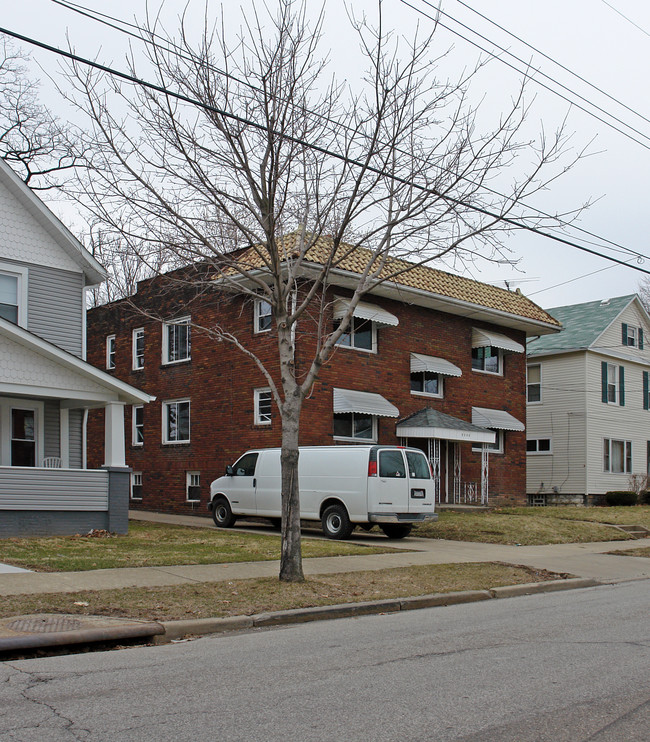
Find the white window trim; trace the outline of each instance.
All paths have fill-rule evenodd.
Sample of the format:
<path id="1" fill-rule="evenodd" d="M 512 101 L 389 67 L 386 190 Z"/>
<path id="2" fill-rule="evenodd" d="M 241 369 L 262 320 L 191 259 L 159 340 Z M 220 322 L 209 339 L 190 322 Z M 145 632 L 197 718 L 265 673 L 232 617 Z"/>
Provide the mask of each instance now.
<path id="1" fill-rule="evenodd" d="M 140 370 L 144 369 L 144 327 L 133 329 L 132 334 L 132 370 Z M 142 333 L 143 342 L 143 346 L 142 365 L 137 365 L 137 333 Z"/>
<path id="2" fill-rule="evenodd" d="M 186 501 L 195 503 L 200 501 L 200 496 L 198 499 L 189 497 L 189 488 L 192 486 L 200 486 L 200 471 L 196 470 L 186 471 Z M 192 484 L 192 478 L 196 476 L 199 478 L 198 484 Z"/>
<path id="3" fill-rule="evenodd" d="M 191 441 L 191 402 L 189 398 L 178 398 L 180 399 L 165 400 L 162 404 L 162 441 L 163 445 L 188 445 Z M 189 407 L 189 434 L 187 439 L 179 440 L 167 440 L 169 406 L 173 404 L 180 404 L 182 403 L 187 403 Z"/>
<path id="4" fill-rule="evenodd" d="M 175 365 L 185 363 L 191 361 L 191 339 L 190 342 L 190 347 L 188 357 L 176 360 L 169 360 L 168 355 L 169 333 L 169 328 L 176 325 L 187 324 L 190 331 L 190 338 L 191 336 L 191 316 L 184 316 L 176 319 L 163 322 L 162 331 L 162 365 Z"/>
<path id="5" fill-rule="evenodd" d="M 365 353 L 373 354 L 377 354 L 377 324 L 371 320 L 371 348 L 360 348 L 352 344 L 352 339 L 354 336 L 354 329 L 353 325 L 355 317 L 350 317 L 348 330 L 343 334 L 349 334 L 351 339 L 350 345 L 344 345 L 340 343 L 340 337 L 336 344 L 336 349 L 352 350 Z M 363 318 L 355 318 L 358 320 Z"/>
<path id="6" fill-rule="evenodd" d="M 535 363 L 527 365 L 526 370 L 526 404 L 531 406 L 536 405 L 540 405 L 543 403 L 542 380 L 542 363 Z M 539 384 L 539 389 L 540 399 L 536 401 L 528 401 L 528 390 L 529 386 L 528 375 L 528 369 L 533 367 L 539 367 L 539 382 L 533 382 L 534 386 L 535 385 Z"/>
<path id="7" fill-rule="evenodd" d="M 143 410 L 143 416 L 144 414 L 144 405 L 132 405 L 132 438 L 131 442 L 133 446 L 142 447 L 144 444 L 144 419 L 142 429 L 143 435 L 143 440 L 138 442 L 136 432 L 136 410 L 139 409 Z"/>
<path id="8" fill-rule="evenodd" d="M 617 364 L 607 363 L 607 365 L 607 405 L 619 406 L 620 398 L 620 366 Z M 615 400 L 609 400 L 610 374 L 610 369 L 614 368 L 613 375 L 613 383 L 611 384 L 615 390 L 614 394 Z"/>
<path id="9" fill-rule="evenodd" d="M 341 436 L 333 435 L 333 440 L 343 441 L 363 444 L 364 443 L 371 444 L 377 442 L 377 430 L 378 422 L 377 424 L 378 415 L 371 415 L 372 425 L 372 438 L 365 438 L 350 436 Z M 349 413 L 334 413 L 337 414 L 349 414 L 353 415 L 358 414 L 367 414 L 365 413 L 357 413 L 351 412 Z"/>
<path id="10" fill-rule="evenodd" d="M 487 453 L 491 455 L 494 454 L 500 455 L 505 453 L 505 431 L 501 429 L 494 429 L 490 428 L 490 430 L 496 434 L 496 438 L 495 442 L 499 446 L 496 448 L 487 448 Z M 472 446 L 472 451 L 476 453 L 482 452 L 483 444 L 479 443 Z"/>
<path id="11" fill-rule="evenodd" d="M 549 440 L 549 450 L 542 451 L 538 450 L 534 451 L 526 451 L 527 456 L 537 456 L 552 455 L 553 451 L 552 438 L 549 436 L 539 436 L 541 437 L 527 439 L 527 442 L 533 440 L 537 442 L 537 446 L 539 447 L 539 440 Z"/>
<path id="12" fill-rule="evenodd" d="M 498 371 L 496 372 L 483 369 L 478 369 L 474 368 L 472 363 L 471 368 L 472 372 L 486 375 L 496 377 L 494 376 L 504 377 L 504 354 L 503 349 L 497 348 L 498 358 Z M 494 347 L 493 345 L 488 347 Z M 471 362 L 471 355 L 470 360 Z"/>
<path id="13" fill-rule="evenodd" d="M 116 366 L 116 335 L 112 334 L 107 336 L 105 342 L 105 365 L 107 370 L 114 370 Z M 112 344 L 112 355 L 110 350 Z M 111 360 L 111 354 L 112 356 L 112 363 Z"/>
<path id="14" fill-rule="evenodd" d="M 261 334 L 269 332 L 272 330 L 272 308 L 270 313 L 271 319 L 271 326 L 267 328 L 260 328 L 259 323 L 261 317 L 266 315 L 262 315 L 260 310 L 263 302 L 269 305 L 270 308 L 270 303 L 263 297 L 259 297 L 254 300 L 254 334 Z"/>
<path id="15" fill-rule="evenodd" d="M 41 467 L 44 451 L 44 403 L 35 401 L 31 399 L 15 398 L 0 399 L 0 466 L 11 466 L 12 417 L 11 413 L 12 409 L 34 410 L 35 414 L 35 468 Z"/>
<path id="16" fill-rule="evenodd" d="M 273 403 L 273 399 L 270 387 L 266 387 L 262 388 L 258 388 L 254 389 L 254 425 L 266 426 L 272 424 L 272 411 L 270 419 L 261 419 L 259 407 L 261 394 L 269 394 L 272 408 Z"/>
<path id="17" fill-rule="evenodd" d="M 17 290 L 18 312 L 17 323 L 19 327 L 27 328 L 28 324 L 28 268 L 8 263 L 0 262 L 0 273 L 7 275 L 13 276 L 17 278 Z"/>
<path id="18" fill-rule="evenodd" d="M 444 378 L 442 374 L 436 373 L 438 377 L 438 383 L 439 391 L 437 394 L 423 391 L 418 391 L 410 390 L 411 395 L 432 398 L 436 398 L 440 399 L 444 398 Z M 417 374 L 422 374 L 424 377 L 425 371 L 419 372 L 418 370 Z M 410 382 L 410 378 L 415 372 L 411 372 L 409 378 L 409 384 Z"/>
<path id="19" fill-rule="evenodd" d="M 132 471 L 130 479 L 130 499 L 134 501 L 142 501 L 142 495 L 136 498 L 133 494 L 133 487 L 138 485 L 142 487 L 142 472 L 138 471 Z M 136 478 L 140 478 L 138 482 L 135 482 Z"/>
<path id="20" fill-rule="evenodd" d="M 608 443 L 608 456 L 609 468 L 605 468 L 604 451 L 604 444 L 603 447 L 603 473 L 621 476 L 622 475 L 629 476 L 632 472 L 633 466 L 632 455 L 633 457 L 632 445 L 632 441 L 623 439 L 603 438 L 603 444 Z M 620 443 L 624 443 L 623 456 L 623 471 L 619 472 L 615 472 L 611 470 L 612 460 L 612 442 Z M 626 467 L 628 458 L 627 455 L 628 447 L 629 445 L 630 457 L 630 468 L 629 471 Z"/>

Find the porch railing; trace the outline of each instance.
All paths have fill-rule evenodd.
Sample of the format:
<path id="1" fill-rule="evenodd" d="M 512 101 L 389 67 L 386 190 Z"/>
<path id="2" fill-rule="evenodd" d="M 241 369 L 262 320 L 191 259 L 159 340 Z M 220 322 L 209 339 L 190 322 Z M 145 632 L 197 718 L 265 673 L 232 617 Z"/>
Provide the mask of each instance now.
<path id="1" fill-rule="evenodd" d="M 104 470 L 68 469 L 25 467 L 8 467 L 0 466 L 0 510 L 108 511 L 109 499 L 109 473 Z"/>

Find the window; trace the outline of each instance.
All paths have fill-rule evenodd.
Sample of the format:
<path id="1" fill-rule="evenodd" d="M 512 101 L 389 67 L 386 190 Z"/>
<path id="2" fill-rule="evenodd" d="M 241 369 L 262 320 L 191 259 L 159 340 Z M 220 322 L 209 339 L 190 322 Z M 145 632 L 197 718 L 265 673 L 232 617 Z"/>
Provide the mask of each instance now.
<path id="1" fill-rule="evenodd" d="M 527 366 L 527 403 L 536 403 L 541 402 L 541 364 Z"/>
<path id="2" fill-rule="evenodd" d="M 402 452 L 398 450 L 387 450 L 379 452 L 379 478 L 405 478 L 406 472 Z"/>
<path id="3" fill-rule="evenodd" d="M 163 443 L 167 444 L 180 443 L 186 443 L 190 441 L 190 400 L 178 400 L 163 403 Z"/>
<path id="4" fill-rule="evenodd" d="M 23 327 L 27 327 L 27 283 L 28 269 L 3 262 L 0 266 L 0 317 Z"/>
<path id="5" fill-rule="evenodd" d="M 235 476 L 254 476 L 255 474 L 256 463 L 259 455 L 258 453 L 246 453 L 234 464 L 232 475 Z"/>
<path id="6" fill-rule="evenodd" d="M 602 380 L 602 399 L 603 403 L 612 404 L 617 404 L 624 407 L 625 402 L 624 379 L 624 367 L 616 364 L 608 363 L 603 361 L 601 364 Z"/>
<path id="7" fill-rule="evenodd" d="M 362 413 L 334 413 L 334 438 L 357 439 L 367 441 L 374 441 L 376 438 L 376 419 L 374 416 Z"/>
<path id="8" fill-rule="evenodd" d="M 632 445 L 631 441 L 627 441 L 610 439 L 604 439 L 603 462 L 605 472 L 616 473 L 631 473 L 632 469 Z"/>
<path id="9" fill-rule="evenodd" d="M 472 349 L 472 369 L 488 373 L 500 374 L 502 366 L 502 353 L 498 348 L 491 346 L 479 346 Z"/>
<path id="10" fill-rule="evenodd" d="M 409 472 L 410 479 L 431 479 L 431 474 L 428 462 L 424 454 L 419 453 L 412 451 L 406 451 L 406 456 Z"/>
<path id="11" fill-rule="evenodd" d="M 255 299 L 254 308 L 254 329 L 255 333 L 267 332 L 272 329 L 272 308 L 270 303 L 263 299 Z"/>
<path id="12" fill-rule="evenodd" d="M 13 408 L 11 411 L 11 466 L 28 467 L 34 467 L 36 464 L 36 428 L 35 411 L 32 409 L 21 409 Z"/>
<path id="13" fill-rule="evenodd" d="M 132 366 L 134 370 L 138 370 L 144 368 L 144 328 L 140 328 L 133 330 L 132 339 L 132 354 L 133 364 Z"/>
<path id="14" fill-rule="evenodd" d="M 481 452 L 484 444 L 489 454 L 490 453 L 495 453 L 500 454 L 504 452 L 504 430 L 490 428 L 488 429 L 495 433 L 495 443 L 476 444 L 472 446 L 472 450 L 476 452 Z"/>
<path id="15" fill-rule="evenodd" d="M 110 370 L 115 369 L 116 349 L 116 335 L 111 335 L 106 337 L 106 368 Z"/>
<path id="16" fill-rule="evenodd" d="M 255 408 L 254 421 L 256 425 L 267 425 L 272 423 L 272 394 L 270 389 L 266 388 L 254 389 L 254 402 Z"/>
<path id="17" fill-rule="evenodd" d="M 132 445 L 137 446 L 142 446 L 144 442 L 144 422 L 143 417 L 144 409 L 142 405 L 134 405 L 132 408 Z"/>
<path id="18" fill-rule="evenodd" d="M 629 347 L 637 347 L 642 351 L 644 346 L 643 341 L 643 328 L 622 323 L 622 345 Z"/>
<path id="19" fill-rule="evenodd" d="M 131 473 L 131 491 L 130 496 L 132 500 L 142 500 L 142 472 L 135 472 L 135 471 Z"/>
<path id="20" fill-rule="evenodd" d="M 186 499 L 189 501 L 200 501 L 200 472 L 196 471 L 186 471 Z"/>
<path id="21" fill-rule="evenodd" d="M 163 324 L 163 363 L 166 364 L 176 363 L 190 360 L 191 344 L 191 337 L 190 318 L 186 317 Z"/>
<path id="22" fill-rule="evenodd" d="M 438 397 L 443 397 L 443 381 L 440 374 L 428 371 L 419 371 L 410 373 L 410 388 L 412 393 Z"/>
<path id="23" fill-rule="evenodd" d="M 551 453 L 551 438 L 539 438 L 537 439 L 527 439 L 527 453 L 532 454 L 542 454 Z"/>
<path id="24" fill-rule="evenodd" d="M 348 326 L 347 331 L 343 333 L 336 344 L 343 347 L 352 347 L 356 349 L 372 352 L 376 352 L 376 325 L 370 320 L 356 317 L 352 317 Z M 335 320 L 334 327 L 336 330 L 340 324 L 340 320 Z"/>

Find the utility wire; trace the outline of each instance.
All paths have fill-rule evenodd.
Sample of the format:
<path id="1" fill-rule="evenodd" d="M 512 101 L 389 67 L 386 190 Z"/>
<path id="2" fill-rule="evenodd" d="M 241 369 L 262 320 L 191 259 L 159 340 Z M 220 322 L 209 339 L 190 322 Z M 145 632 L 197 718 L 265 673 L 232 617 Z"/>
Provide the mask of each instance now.
<path id="1" fill-rule="evenodd" d="M 650 144 L 640 140 L 561 93 L 538 79 L 525 70 L 520 69 L 488 49 L 430 15 L 407 0 L 400 0 L 400 2 L 426 18 L 439 25 L 458 37 L 514 70 L 519 74 L 532 81 L 570 104 L 643 147 L 650 150 Z M 434 9 L 437 13 L 449 18 L 456 23 L 511 57 L 530 68 L 528 64 L 512 53 L 456 19 L 449 14 L 435 7 L 427 0 L 419 0 L 424 4 Z M 650 137 L 613 115 L 592 103 L 585 98 L 539 70 L 535 70 L 541 75 L 583 100 L 597 110 L 638 134 L 650 143 Z"/>
<path id="2" fill-rule="evenodd" d="M 457 0 L 457 2 L 492 25 L 504 32 L 530 49 L 559 67 L 590 87 L 645 121 L 650 123 L 650 119 L 645 116 L 602 89 L 545 53 L 536 47 L 530 44 L 520 37 L 475 9 L 462 0 Z M 609 5 L 605 0 L 602 1 Z M 610 5 L 612 9 L 616 10 Z"/>
<path id="3" fill-rule="evenodd" d="M 269 131 L 268 127 L 236 114 L 223 110 L 157 84 L 149 82 L 107 66 L 10 30 L 0 26 L 0 32 L 29 44 L 147 89 L 154 91 L 205 110 L 249 127 L 268 133 L 302 147 L 310 149 L 345 163 L 387 178 L 395 182 L 435 196 L 449 203 L 469 209 L 495 220 L 575 248 L 582 251 L 631 268 L 650 276 L 650 271 L 639 266 L 629 266 L 626 262 L 591 249 L 506 216 L 494 213 L 480 206 L 466 203 L 459 199 L 372 166 L 297 137 L 279 131 Z"/>
<path id="4" fill-rule="evenodd" d="M 55 4 L 102 24 L 136 39 L 187 61 L 198 61 L 196 56 L 190 52 L 186 53 L 177 45 L 155 33 L 147 31 L 138 25 L 110 15 L 93 10 L 83 5 L 66 0 L 52 0 Z M 588 244 L 598 247 L 604 247 L 603 243 L 619 248 L 622 253 L 630 254 L 641 260 L 650 259 L 646 256 L 609 239 L 572 224 L 566 222 L 559 227 L 548 227 L 554 229 L 568 228 L 595 238 L 598 242 L 582 238 Z M 226 71 L 210 65 L 210 69 L 227 78 L 232 80 L 257 92 L 262 92 L 259 88 L 247 81 L 239 78 Z M 546 218 L 553 219 L 558 218 L 522 201 L 521 205 Z M 316 114 L 317 118 L 323 119 L 335 126 L 339 126 L 349 131 L 350 127 L 323 114 Z M 483 188 L 487 191 L 502 198 L 507 196 L 482 183 Z M 469 178 L 461 178 L 472 185 L 478 185 Z M 134 28 L 138 33 L 133 32 L 116 24 Z M 450 170 L 441 165 L 440 169 L 451 174 Z M 152 40 L 154 38 L 163 41 L 164 45 Z"/>
<path id="5" fill-rule="evenodd" d="M 601 1 L 624 19 L 643 33 L 648 36 L 650 36 L 650 33 L 645 29 L 632 20 L 627 16 L 615 7 L 605 0 Z"/>

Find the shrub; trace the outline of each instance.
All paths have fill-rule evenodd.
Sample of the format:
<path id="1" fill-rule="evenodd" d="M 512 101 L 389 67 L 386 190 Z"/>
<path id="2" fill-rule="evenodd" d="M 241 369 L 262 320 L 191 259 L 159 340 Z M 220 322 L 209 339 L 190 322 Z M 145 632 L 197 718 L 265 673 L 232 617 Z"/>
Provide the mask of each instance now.
<path id="1" fill-rule="evenodd" d="M 629 491 L 610 491 L 605 494 L 605 501 L 608 506 L 631 506 L 637 504 L 637 496 L 635 492 Z"/>

